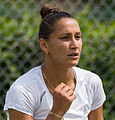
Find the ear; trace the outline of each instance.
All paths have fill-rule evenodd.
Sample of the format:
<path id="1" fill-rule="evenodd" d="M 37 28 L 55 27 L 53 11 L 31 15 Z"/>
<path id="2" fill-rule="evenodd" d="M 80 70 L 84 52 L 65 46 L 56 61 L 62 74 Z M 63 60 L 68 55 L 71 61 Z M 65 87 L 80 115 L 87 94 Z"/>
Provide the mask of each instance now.
<path id="1" fill-rule="evenodd" d="M 47 54 L 48 52 L 48 44 L 46 40 L 42 38 L 40 38 L 40 48 L 41 48 L 43 52 Z"/>

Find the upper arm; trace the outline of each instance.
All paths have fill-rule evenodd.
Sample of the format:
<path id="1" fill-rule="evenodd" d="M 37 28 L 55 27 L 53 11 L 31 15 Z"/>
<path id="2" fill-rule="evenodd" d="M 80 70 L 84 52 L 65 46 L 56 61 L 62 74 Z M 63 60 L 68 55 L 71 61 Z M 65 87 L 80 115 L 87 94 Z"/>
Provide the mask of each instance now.
<path id="1" fill-rule="evenodd" d="M 32 116 L 26 114 L 13 109 L 9 109 L 9 120 L 34 120 Z"/>
<path id="2" fill-rule="evenodd" d="M 98 109 L 94 110 L 91 111 L 88 116 L 88 120 L 103 120 L 103 106 L 99 107 Z"/>
<path id="3" fill-rule="evenodd" d="M 91 110 L 95 110 L 98 109 L 102 104 L 103 106 L 104 101 L 106 100 L 106 96 L 104 92 L 102 81 L 98 75 L 94 74 L 91 76 L 91 88 L 93 92 L 92 97 L 92 98 Z"/>
<path id="4" fill-rule="evenodd" d="M 21 86 L 16 86 L 9 90 L 6 97 L 5 108 L 4 106 L 4 111 L 8 112 L 11 111 L 10 113 L 14 115 L 17 113 L 21 112 L 26 114 L 32 116 L 36 113 L 33 112 L 35 111 L 37 107 L 36 102 L 36 98 L 32 96 L 35 96 L 29 91 Z M 18 111 L 20 112 L 17 112 Z"/>

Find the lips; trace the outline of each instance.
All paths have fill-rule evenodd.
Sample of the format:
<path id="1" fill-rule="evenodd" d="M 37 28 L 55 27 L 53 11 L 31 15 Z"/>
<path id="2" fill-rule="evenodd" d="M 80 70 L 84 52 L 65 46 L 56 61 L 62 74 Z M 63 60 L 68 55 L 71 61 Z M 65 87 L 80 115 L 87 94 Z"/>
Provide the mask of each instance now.
<path id="1" fill-rule="evenodd" d="M 77 52 L 75 53 L 68 54 L 68 56 L 70 59 L 74 59 L 75 60 L 79 59 L 79 54 Z"/>
<path id="2" fill-rule="evenodd" d="M 67 56 L 78 56 L 78 53 L 72 53 Z"/>

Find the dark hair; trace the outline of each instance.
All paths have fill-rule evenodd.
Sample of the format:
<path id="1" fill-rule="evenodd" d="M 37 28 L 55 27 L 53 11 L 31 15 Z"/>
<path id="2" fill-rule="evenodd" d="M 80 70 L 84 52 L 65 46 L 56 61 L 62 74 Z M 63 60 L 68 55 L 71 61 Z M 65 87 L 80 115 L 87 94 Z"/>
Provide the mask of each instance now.
<path id="1" fill-rule="evenodd" d="M 41 25 L 40 23 L 39 30 L 39 39 L 41 38 L 45 38 L 43 39 L 48 40 L 50 34 L 54 32 L 55 28 L 55 26 L 54 26 L 56 22 L 62 18 L 75 18 L 73 16 L 68 13 L 61 11 L 62 10 L 58 7 L 57 3 L 56 5 L 48 6 L 50 5 L 45 5 L 41 8 L 40 13 L 40 14 L 42 18 Z"/>

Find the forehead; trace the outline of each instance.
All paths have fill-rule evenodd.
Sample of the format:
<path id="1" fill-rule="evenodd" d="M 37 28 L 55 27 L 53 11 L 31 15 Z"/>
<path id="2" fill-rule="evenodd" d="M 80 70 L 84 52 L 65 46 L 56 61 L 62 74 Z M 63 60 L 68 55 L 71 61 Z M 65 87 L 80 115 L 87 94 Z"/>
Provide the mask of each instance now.
<path id="1" fill-rule="evenodd" d="M 58 21 L 55 25 L 55 31 L 53 31 L 57 33 L 55 34 L 69 33 L 75 33 L 73 32 L 77 33 L 75 32 L 80 32 L 80 29 L 78 23 L 75 19 L 71 18 L 62 18 L 62 19 Z"/>

